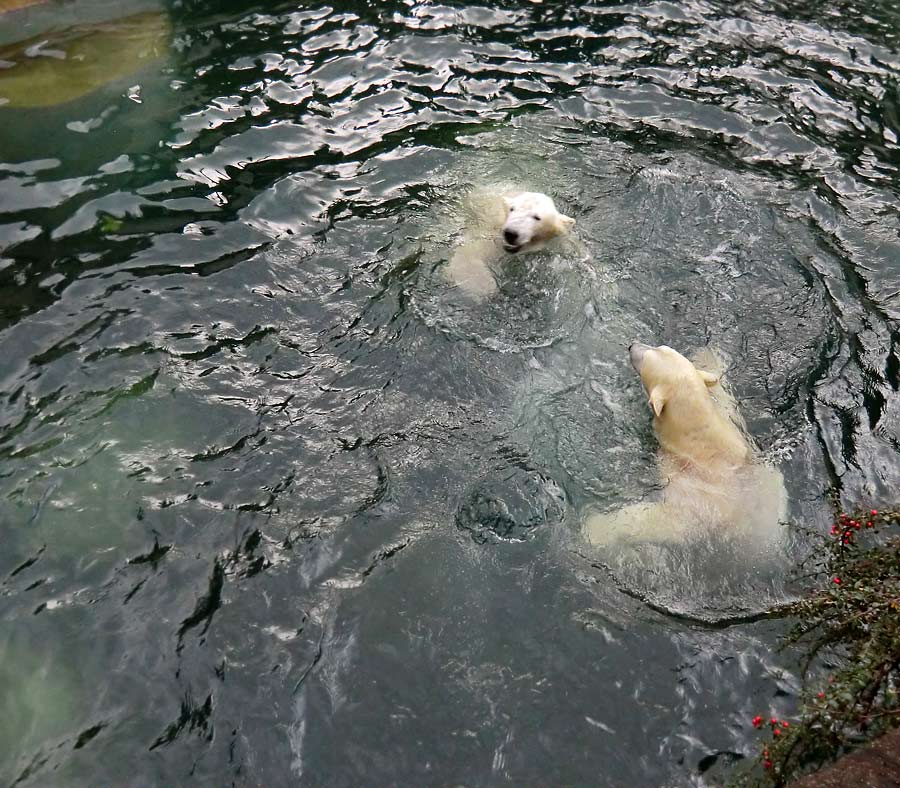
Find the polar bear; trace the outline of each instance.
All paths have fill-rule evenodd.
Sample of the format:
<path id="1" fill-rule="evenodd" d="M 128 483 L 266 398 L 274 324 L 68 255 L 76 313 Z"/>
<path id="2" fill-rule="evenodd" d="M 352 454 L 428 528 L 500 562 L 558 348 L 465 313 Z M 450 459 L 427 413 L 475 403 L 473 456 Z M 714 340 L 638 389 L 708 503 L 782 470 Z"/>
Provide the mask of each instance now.
<path id="1" fill-rule="evenodd" d="M 703 535 L 711 529 L 735 539 L 748 540 L 764 546 L 777 538 L 787 514 L 787 495 L 780 472 L 758 459 L 755 447 L 747 434 L 734 400 L 720 384 L 719 375 L 696 364 L 669 347 L 633 343 L 629 349 L 632 364 L 642 380 L 652 414 L 655 433 L 659 442 L 658 464 L 663 487 L 660 500 L 635 504 L 610 513 L 588 513 L 583 529 L 587 540 L 597 545 L 625 541 L 652 542 L 681 542 L 696 534 Z M 707 366 L 720 366 L 709 352 L 704 359 Z"/>
<path id="2" fill-rule="evenodd" d="M 471 220 L 462 240 L 446 266 L 446 276 L 459 288 L 474 298 L 483 298 L 497 291 L 497 284 L 489 268 L 490 264 L 501 257 L 503 252 L 514 254 L 537 251 L 554 238 L 566 234 L 575 223 L 574 219 L 559 213 L 551 197 L 540 192 L 478 192 L 471 197 L 468 206 Z"/>

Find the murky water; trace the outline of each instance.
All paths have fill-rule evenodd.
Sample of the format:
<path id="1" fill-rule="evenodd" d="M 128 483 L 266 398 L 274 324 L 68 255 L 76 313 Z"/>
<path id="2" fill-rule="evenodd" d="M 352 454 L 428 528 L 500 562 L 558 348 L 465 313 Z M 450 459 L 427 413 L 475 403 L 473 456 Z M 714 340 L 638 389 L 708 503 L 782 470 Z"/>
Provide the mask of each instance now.
<path id="1" fill-rule="evenodd" d="M 897 212 L 900 118 L 900 17 L 893 3 L 496 3 L 492 7 L 383 2 L 363 5 L 78 2 L 0 15 L 0 261 L 0 487 L 3 542 L 0 647 L 0 776 L 15 785 L 434 785 L 715 785 L 756 740 L 749 719 L 762 709 L 790 715 L 798 688 L 794 655 L 773 651 L 783 624 L 753 617 L 794 592 L 789 565 L 809 548 L 802 534 L 763 566 L 705 544 L 600 555 L 579 537 L 583 507 L 627 505 L 655 485 L 654 444 L 646 404 L 624 349 L 632 339 L 719 351 L 751 432 L 785 476 L 794 520 L 828 529 L 830 494 L 845 503 L 895 501 L 900 474 L 900 223 Z M 497 295 L 481 303 L 459 297 L 441 271 L 463 229 L 465 194 L 501 182 L 548 192 L 577 222 L 571 243 L 499 265 Z"/>

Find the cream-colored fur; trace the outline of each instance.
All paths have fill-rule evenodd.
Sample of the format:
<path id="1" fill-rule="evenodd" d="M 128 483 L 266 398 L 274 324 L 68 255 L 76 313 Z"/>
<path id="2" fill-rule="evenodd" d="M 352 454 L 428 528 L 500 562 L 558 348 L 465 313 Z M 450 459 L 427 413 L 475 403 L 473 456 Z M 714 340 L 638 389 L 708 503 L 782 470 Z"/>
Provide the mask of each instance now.
<path id="1" fill-rule="evenodd" d="M 549 196 L 535 192 L 491 192 L 483 191 L 471 196 L 468 207 L 469 220 L 462 240 L 455 250 L 445 270 L 448 278 L 458 287 L 474 298 L 483 298 L 497 291 L 497 283 L 489 268 L 490 264 L 501 258 L 504 252 L 511 254 L 535 251 L 543 247 L 550 240 L 567 232 L 574 223 L 574 219 L 560 214 Z"/>
<path id="2" fill-rule="evenodd" d="M 679 542 L 710 528 L 762 544 L 776 537 L 786 516 L 786 493 L 780 472 L 758 460 L 754 446 L 746 434 L 734 400 L 720 384 L 716 360 L 708 353 L 704 359 L 706 370 L 667 346 L 651 347 L 635 343 L 630 350 L 632 363 L 642 380 L 653 415 L 654 430 L 659 441 L 659 470 L 663 488 L 661 500 L 636 504 L 614 512 L 587 514 L 584 527 L 586 539 L 596 544 L 628 541 Z"/>

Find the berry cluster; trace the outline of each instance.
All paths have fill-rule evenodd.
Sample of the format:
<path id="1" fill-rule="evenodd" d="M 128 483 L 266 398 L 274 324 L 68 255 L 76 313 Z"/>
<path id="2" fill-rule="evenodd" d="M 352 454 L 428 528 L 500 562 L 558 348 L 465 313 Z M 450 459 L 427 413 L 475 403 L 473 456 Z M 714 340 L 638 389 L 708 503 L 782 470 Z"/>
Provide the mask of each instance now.
<path id="1" fill-rule="evenodd" d="M 879 514 L 878 510 L 872 509 L 869 513 L 869 518 L 855 519 L 849 515 L 844 513 L 840 514 L 830 531 L 831 535 L 839 538 L 841 544 L 848 545 L 853 542 L 857 531 L 865 528 L 872 529 L 875 525 L 875 521 Z"/>
<path id="2" fill-rule="evenodd" d="M 790 723 L 786 720 L 779 721 L 776 717 L 772 717 L 769 721 L 773 737 L 778 737 L 790 727 Z M 763 752 L 763 768 L 769 769 L 773 766 L 769 758 L 769 752 L 768 747 L 764 747 Z M 761 715 L 757 715 L 752 720 L 753 727 L 758 729 L 762 728 L 765 723 L 764 719 Z"/>

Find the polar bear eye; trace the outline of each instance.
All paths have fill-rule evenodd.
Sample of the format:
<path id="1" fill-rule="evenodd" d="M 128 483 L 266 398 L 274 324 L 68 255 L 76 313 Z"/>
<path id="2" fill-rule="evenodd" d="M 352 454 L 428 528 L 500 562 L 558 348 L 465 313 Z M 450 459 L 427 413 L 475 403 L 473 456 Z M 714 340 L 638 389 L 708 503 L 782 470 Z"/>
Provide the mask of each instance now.
<path id="1" fill-rule="evenodd" d="M 540 221 L 541 219 L 541 217 L 540 216 L 535 214 L 532 218 L 536 221 Z"/>

